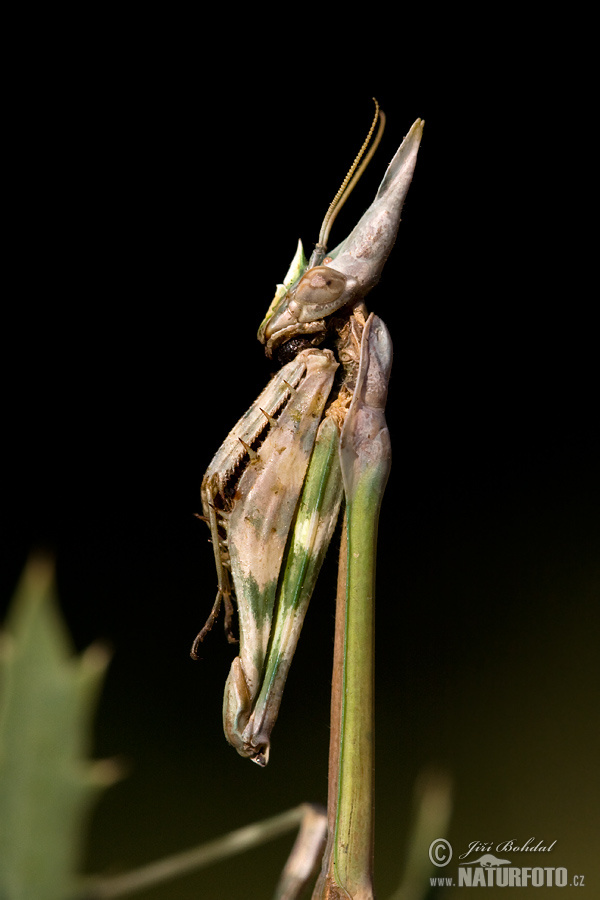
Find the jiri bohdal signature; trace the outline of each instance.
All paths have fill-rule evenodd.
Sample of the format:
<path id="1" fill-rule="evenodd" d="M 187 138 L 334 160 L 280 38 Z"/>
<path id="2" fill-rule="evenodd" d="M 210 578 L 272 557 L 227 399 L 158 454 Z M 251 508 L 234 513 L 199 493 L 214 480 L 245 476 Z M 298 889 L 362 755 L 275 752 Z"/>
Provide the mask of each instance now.
<path id="1" fill-rule="evenodd" d="M 556 840 L 547 845 L 543 839 L 537 841 L 535 837 L 531 837 L 524 842 L 517 841 L 516 839 L 511 839 L 499 842 L 495 847 L 495 851 L 501 853 L 530 852 L 550 852 L 558 841 Z M 473 841 L 468 845 L 468 849 L 464 853 L 460 854 L 459 859 L 466 859 L 470 854 L 489 853 L 494 846 L 494 841 L 487 842 Z"/>

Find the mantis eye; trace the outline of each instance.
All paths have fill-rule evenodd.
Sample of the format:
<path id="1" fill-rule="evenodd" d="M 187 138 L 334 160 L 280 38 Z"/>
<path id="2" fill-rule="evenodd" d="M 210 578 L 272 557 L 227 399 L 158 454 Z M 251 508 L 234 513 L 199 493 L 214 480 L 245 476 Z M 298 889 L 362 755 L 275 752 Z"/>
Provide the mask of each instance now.
<path id="1" fill-rule="evenodd" d="M 269 342 L 269 346 L 280 343 L 282 339 L 300 333 L 307 333 L 323 332 L 326 328 L 320 324 L 328 316 L 335 312 L 357 296 L 358 282 L 352 275 L 346 275 L 336 269 L 322 265 L 311 267 L 290 290 L 281 297 L 278 305 L 259 331 L 259 340 Z M 275 339 L 279 334 L 280 340 Z"/>
<path id="2" fill-rule="evenodd" d="M 337 301 L 346 288 L 346 277 L 341 273 L 327 266 L 320 265 L 309 269 L 299 281 L 293 293 L 294 302 L 300 307 L 325 308 Z M 326 314 L 326 309 L 322 310 Z"/>

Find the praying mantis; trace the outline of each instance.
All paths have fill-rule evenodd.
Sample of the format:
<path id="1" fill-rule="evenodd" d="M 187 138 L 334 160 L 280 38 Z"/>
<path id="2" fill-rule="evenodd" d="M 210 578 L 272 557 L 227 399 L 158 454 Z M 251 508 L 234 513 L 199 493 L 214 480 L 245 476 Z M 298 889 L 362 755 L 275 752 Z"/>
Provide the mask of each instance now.
<path id="1" fill-rule="evenodd" d="M 192 656 L 197 658 L 199 645 L 213 625 L 223 604 L 227 637 L 233 642 L 232 623 L 235 602 L 239 624 L 239 652 L 232 663 L 224 693 L 223 722 L 226 738 L 239 754 L 264 767 L 269 761 L 272 730 L 280 708 L 284 686 L 313 589 L 342 506 L 345 500 L 349 567 L 346 576 L 368 594 L 366 616 L 372 615 L 372 588 L 378 512 L 390 465 L 390 443 L 384 414 L 392 357 L 391 339 L 383 320 L 366 309 L 364 297 L 377 283 L 396 238 L 402 206 L 412 179 L 424 123 L 417 118 L 392 160 L 373 201 L 349 236 L 331 251 L 326 251 L 331 225 L 379 143 L 385 119 L 376 102 L 376 112 L 369 134 L 325 217 L 315 249 L 307 260 L 301 243 L 257 333 L 268 357 L 280 364 L 276 374 L 227 436 L 204 475 L 201 490 L 203 517 L 210 527 L 218 583 L 217 596 L 206 624 L 193 643 Z M 349 647 L 353 640 L 351 624 L 347 624 Z M 378 134 L 367 150 L 378 123 Z"/>

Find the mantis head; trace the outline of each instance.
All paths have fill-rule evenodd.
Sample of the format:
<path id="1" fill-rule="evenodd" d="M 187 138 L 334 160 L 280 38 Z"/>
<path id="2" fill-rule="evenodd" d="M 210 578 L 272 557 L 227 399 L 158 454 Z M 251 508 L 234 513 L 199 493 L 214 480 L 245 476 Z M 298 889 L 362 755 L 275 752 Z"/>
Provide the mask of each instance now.
<path id="1" fill-rule="evenodd" d="M 362 299 L 378 281 L 396 238 L 403 204 L 412 178 L 424 124 L 420 118 L 416 120 L 391 162 L 374 200 L 348 237 L 327 255 L 326 244 L 333 219 L 357 181 L 377 146 L 385 120 L 377 105 L 376 117 L 363 147 L 326 215 L 315 250 L 309 261 L 305 256 L 301 242 L 283 283 L 279 287 L 258 332 L 258 340 L 264 344 L 267 356 L 271 357 L 276 350 L 283 359 L 290 359 L 301 349 L 321 343 L 327 330 L 326 318 L 344 307 L 350 307 Z M 353 171 L 363 154 L 378 118 L 381 120 L 379 134 L 359 170 Z"/>

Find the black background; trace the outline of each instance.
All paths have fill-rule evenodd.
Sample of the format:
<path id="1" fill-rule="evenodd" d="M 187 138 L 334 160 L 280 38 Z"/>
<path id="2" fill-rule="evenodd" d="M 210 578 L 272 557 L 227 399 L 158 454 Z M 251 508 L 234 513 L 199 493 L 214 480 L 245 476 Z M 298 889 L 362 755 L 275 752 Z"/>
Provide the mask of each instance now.
<path id="1" fill-rule="evenodd" d="M 368 128 L 375 94 L 389 119 L 384 140 L 368 172 L 334 226 L 333 243 L 344 237 L 374 194 L 389 160 L 416 116 L 426 119 L 423 143 L 395 249 L 368 304 L 388 323 L 396 349 L 388 406 L 394 461 L 381 519 L 377 611 L 377 868 L 381 897 L 390 893 L 401 872 L 414 780 L 426 765 L 442 766 L 454 778 L 454 814 L 449 836 L 457 852 L 472 840 L 558 840 L 549 864 L 592 875 L 598 806 L 597 650 L 600 589 L 598 504 L 597 353 L 592 299 L 579 280 L 587 243 L 579 230 L 584 135 L 573 107 L 573 91 L 562 87 L 561 62 L 513 36 L 509 45 L 437 43 L 371 35 L 373 61 L 346 44 L 332 52 L 330 27 L 292 41 L 285 28 L 265 45 L 230 43 L 225 27 L 172 21 L 81 25 L 74 41 L 62 38 L 39 55 L 26 43 L 10 89 L 13 107 L 9 275 L 3 336 L 6 477 L 3 489 L 2 598 L 7 600 L 30 551 L 48 549 L 56 556 L 59 595 L 78 651 L 99 638 L 115 652 L 96 721 L 96 755 L 125 758 L 130 776 L 103 797 L 92 825 L 88 869 L 125 868 L 200 842 L 303 801 L 325 801 L 335 562 L 333 547 L 305 625 L 265 772 L 238 757 L 224 742 L 220 721 L 222 690 L 233 653 L 216 627 L 196 664 L 187 652 L 212 603 L 216 584 L 206 527 L 195 519 L 202 473 L 222 440 L 272 372 L 254 334 L 301 238 L 310 250 L 325 211 Z M 290 843 L 283 841 L 143 897 L 267 896 Z M 44 23 L 35 37 L 44 46 Z"/>

